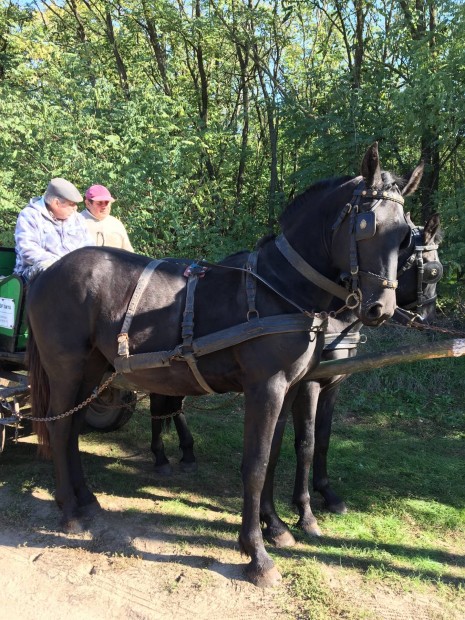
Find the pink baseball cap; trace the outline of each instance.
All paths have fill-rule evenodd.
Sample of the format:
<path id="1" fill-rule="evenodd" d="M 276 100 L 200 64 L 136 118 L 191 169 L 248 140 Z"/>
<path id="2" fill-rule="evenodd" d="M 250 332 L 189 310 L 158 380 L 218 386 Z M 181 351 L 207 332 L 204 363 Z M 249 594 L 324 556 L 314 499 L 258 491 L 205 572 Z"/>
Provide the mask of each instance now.
<path id="1" fill-rule="evenodd" d="M 116 199 L 112 197 L 110 192 L 105 186 L 101 185 L 93 185 L 88 188 L 85 194 L 85 198 L 89 200 L 96 201 L 107 201 L 112 202 Z"/>

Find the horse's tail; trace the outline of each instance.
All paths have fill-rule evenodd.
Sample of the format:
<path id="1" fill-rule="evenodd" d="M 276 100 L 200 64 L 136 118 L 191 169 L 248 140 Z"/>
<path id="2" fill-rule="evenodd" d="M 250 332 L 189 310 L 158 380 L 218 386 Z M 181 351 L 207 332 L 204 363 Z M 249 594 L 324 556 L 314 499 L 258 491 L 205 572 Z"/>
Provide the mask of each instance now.
<path id="1" fill-rule="evenodd" d="M 50 397 L 49 380 L 47 375 L 42 365 L 39 352 L 31 328 L 29 324 L 27 349 L 26 356 L 29 376 L 31 399 L 32 412 L 33 418 L 45 418 L 48 410 Z M 44 421 L 33 421 L 33 429 L 38 437 L 38 455 L 43 458 L 51 459 L 51 452 L 48 429 Z"/>

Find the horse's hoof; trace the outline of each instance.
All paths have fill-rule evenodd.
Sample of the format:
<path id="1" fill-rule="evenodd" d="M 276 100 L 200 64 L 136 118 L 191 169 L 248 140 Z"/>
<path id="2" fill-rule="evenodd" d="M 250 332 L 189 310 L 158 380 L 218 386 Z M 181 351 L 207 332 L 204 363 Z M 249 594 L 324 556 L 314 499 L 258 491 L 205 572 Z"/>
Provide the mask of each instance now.
<path id="1" fill-rule="evenodd" d="M 80 506 L 80 513 L 83 517 L 87 518 L 91 518 L 98 514 L 102 510 L 100 505 L 96 497 L 93 502 Z"/>
<path id="2" fill-rule="evenodd" d="M 72 518 L 74 519 L 69 519 L 65 521 L 62 521 L 62 528 L 65 534 L 80 534 L 84 532 L 84 529 L 81 523 L 77 518 Z"/>
<path id="3" fill-rule="evenodd" d="M 347 507 L 343 501 L 337 503 L 325 504 L 328 511 L 334 514 L 343 515 L 347 514 L 348 510 Z"/>
<path id="4" fill-rule="evenodd" d="M 186 462 L 180 461 L 180 468 L 183 473 L 194 473 L 198 470 L 198 466 L 196 462 Z"/>
<path id="5" fill-rule="evenodd" d="M 172 466 L 168 463 L 160 465 L 155 465 L 154 468 L 155 473 L 160 476 L 167 477 L 172 476 L 173 472 Z"/>
<path id="6" fill-rule="evenodd" d="M 320 537 L 322 536 L 322 532 L 320 528 L 316 522 L 308 524 L 306 524 L 298 523 L 297 526 L 301 528 L 307 535 L 316 537 Z"/>
<path id="7" fill-rule="evenodd" d="M 278 548 L 286 548 L 294 546 L 296 543 L 294 536 L 292 535 L 290 531 L 283 531 L 282 533 L 275 535 L 268 534 L 264 533 L 264 538 L 273 545 Z"/>
<path id="8" fill-rule="evenodd" d="M 278 584 L 282 580 L 282 576 L 274 565 L 272 568 L 267 571 L 263 573 L 258 573 L 248 567 L 246 569 L 246 574 L 248 578 L 252 583 L 254 585 L 261 588 L 272 587 Z"/>

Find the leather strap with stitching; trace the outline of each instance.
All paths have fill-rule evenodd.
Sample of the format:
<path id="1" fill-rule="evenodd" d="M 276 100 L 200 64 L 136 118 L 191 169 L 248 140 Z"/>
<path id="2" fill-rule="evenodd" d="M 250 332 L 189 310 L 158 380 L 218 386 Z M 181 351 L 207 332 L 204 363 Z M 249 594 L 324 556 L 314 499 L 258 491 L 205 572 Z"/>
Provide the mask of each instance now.
<path id="1" fill-rule="evenodd" d="M 346 289 L 321 274 L 307 263 L 291 246 L 283 234 L 275 238 L 275 243 L 280 252 L 297 271 L 306 278 L 324 290 L 325 290 L 341 300 L 346 301 L 349 293 Z"/>
<path id="2" fill-rule="evenodd" d="M 118 356 L 129 357 L 129 344 L 128 333 L 138 305 L 141 297 L 147 286 L 152 274 L 163 261 L 156 259 L 147 264 L 139 278 L 137 285 L 134 291 L 125 316 L 121 330 L 117 337 L 118 345 Z"/>

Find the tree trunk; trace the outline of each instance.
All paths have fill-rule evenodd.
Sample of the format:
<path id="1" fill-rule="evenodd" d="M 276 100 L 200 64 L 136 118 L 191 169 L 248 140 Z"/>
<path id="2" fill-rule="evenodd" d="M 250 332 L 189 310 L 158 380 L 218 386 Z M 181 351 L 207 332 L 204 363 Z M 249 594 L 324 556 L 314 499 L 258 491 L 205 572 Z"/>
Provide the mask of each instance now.
<path id="1" fill-rule="evenodd" d="M 105 14 L 106 31 L 106 35 L 112 49 L 115 60 L 121 87 L 126 98 L 130 99 L 130 94 L 128 78 L 126 67 L 120 54 L 114 33 L 113 23 L 111 14 L 108 9 Z"/>

